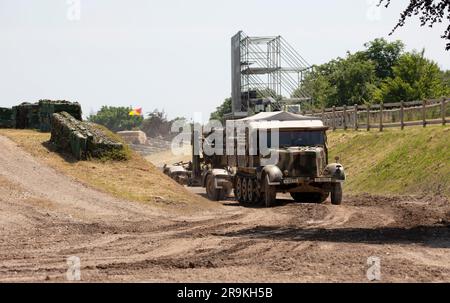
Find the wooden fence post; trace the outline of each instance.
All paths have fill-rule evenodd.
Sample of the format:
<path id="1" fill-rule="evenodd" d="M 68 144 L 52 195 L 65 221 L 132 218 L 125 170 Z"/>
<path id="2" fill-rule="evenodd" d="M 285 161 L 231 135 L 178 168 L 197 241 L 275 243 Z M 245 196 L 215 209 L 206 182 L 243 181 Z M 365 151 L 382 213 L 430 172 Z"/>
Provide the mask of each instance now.
<path id="1" fill-rule="evenodd" d="M 380 106 L 380 124 L 379 129 L 381 133 L 383 130 L 383 103 L 381 103 Z"/>
<path id="2" fill-rule="evenodd" d="M 322 110 L 322 120 L 325 124 L 325 107 L 323 107 Z"/>
<path id="3" fill-rule="evenodd" d="M 344 130 L 347 130 L 347 107 L 345 104 L 343 107 L 343 118 Z"/>
<path id="4" fill-rule="evenodd" d="M 401 101 L 400 115 L 401 123 L 400 121 L 401 125 L 401 130 L 404 130 L 405 126 L 404 121 L 404 101 Z"/>
<path id="5" fill-rule="evenodd" d="M 422 111 L 423 127 L 425 128 L 427 126 L 426 115 L 426 100 L 423 100 L 422 103 Z"/>
<path id="6" fill-rule="evenodd" d="M 442 123 L 444 127 L 446 124 L 446 98 L 443 98 L 441 102 L 441 107 Z"/>
<path id="7" fill-rule="evenodd" d="M 359 105 L 355 104 L 354 109 L 354 122 L 355 130 L 357 131 L 359 129 L 358 118 L 358 106 Z"/>
<path id="8" fill-rule="evenodd" d="M 371 105 L 369 104 L 367 104 L 367 131 L 370 131 L 370 115 Z"/>
<path id="9" fill-rule="evenodd" d="M 333 106 L 333 111 L 332 109 L 333 115 L 333 131 L 336 131 L 336 106 Z"/>

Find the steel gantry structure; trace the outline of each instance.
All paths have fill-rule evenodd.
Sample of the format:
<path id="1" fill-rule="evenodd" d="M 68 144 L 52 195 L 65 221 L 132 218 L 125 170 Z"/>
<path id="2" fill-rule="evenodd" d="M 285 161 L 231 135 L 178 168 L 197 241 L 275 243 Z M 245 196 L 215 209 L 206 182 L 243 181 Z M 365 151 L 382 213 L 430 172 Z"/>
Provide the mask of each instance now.
<path id="1" fill-rule="evenodd" d="M 259 37 L 248 36 L 240 30 L 232 39 L 232 108 L 234 117 L 239 117 L 246 116 L 257 108 L 261 111 L 266 110 L 266 106 L 270 106 L 270 110 L 280 110 L 284 104 L 300 103 L 311 99 L 310 95 L 302 88 L 302 84 L 305 74 L 312 69 L 307 61 L 281 36 Z"/>

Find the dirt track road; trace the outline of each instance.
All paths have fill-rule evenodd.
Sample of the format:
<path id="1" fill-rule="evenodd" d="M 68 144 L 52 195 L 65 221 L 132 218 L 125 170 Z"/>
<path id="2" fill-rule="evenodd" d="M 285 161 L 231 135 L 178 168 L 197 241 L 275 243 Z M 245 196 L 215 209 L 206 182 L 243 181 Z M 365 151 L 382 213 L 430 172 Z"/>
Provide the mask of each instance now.
<path id="1" fill-rule="evenodd" d="M 367 281 L 367 259 L 372 256 L 380 257 L 382 281 L 450 281 L 450 205 L 448 199 L 437 197 L 415 198 L 411 197 L 347 196 L 343 206 L 296 204 L 289 200 L 280 200 L 280 206 L 270 209 L 241 207 L 233 201 L 223 201 L 211 210 L 203 212 L 171 212 L 139 203 L 118 200 L 81 184 L 38 162 L 8 139 L 0 137 L 0 281 L 64 281 L 67 269 L 66 259 L 70 256 L 80 257 L 82 281 L 92 281 L 249 282 Z"/>

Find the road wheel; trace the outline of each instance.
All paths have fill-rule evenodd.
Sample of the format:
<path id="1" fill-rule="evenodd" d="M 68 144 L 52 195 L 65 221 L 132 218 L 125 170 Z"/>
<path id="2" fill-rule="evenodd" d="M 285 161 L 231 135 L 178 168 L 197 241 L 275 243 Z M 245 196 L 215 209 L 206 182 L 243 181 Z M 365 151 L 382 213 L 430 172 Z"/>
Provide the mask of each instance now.
<path id="1" fill-rule="evenodd" d="M 241 198 L 243 203 L 248 203 L 248 190 L 247 183 L 248 185 L 247 178 L 243 178 L 242 181 L 242 187 L 241 185 L 242 191 L 242 198 Z"/>
<path id="2" fill-rule="evenodd" d="M 248 180 L 247 189 L 247 194 L 248 202 L 249 204 L 253 204 L 256 202 L 255 187 L 255 181 L 254 181 L 250 179 Z"/>
<path id="3" fill-rule="evenodd" d="M 236 177 L 235 193 L 235 197 L 237 201 L 242 202 L 242 178 L 238 176 L 239 177 Z"/>
<path id="4" fill-rule="evenodd" d="M 342 201 L 342 184 L 340 183 L 335 183 L 332 188 L 331 195 L 331 203 L 334 205 L 341 205 Z"/>
<path id="5" fill-rule="evenodd" d="M 266 207 L 270 207 L 274 205 L 276 200 L 276 189 L 275 187 L 270 185 L 269 177 L 267 176 L 266 175 L 264 182 L 264 187 L 263 200 Z"/>
<path id="6" fill-rule="evenodd" d="M 216 189 L 214 185 L 215 185 L 215 177 L 212 175 L 208 175 L 206 184 L 206 188 L 208 199 L 209 199 L 213 201 L 219 201 L 221 198 L 221 191 L 220 189 Z"/>
<path id="7" fill-rule="evenodd" d="M 255 180 L 254 183 L 255 202 L 255 204 L 260 204 L 261 202 L 263 193 L 262 188 L 261 182 L 260 182 L 257 180 Z"/>

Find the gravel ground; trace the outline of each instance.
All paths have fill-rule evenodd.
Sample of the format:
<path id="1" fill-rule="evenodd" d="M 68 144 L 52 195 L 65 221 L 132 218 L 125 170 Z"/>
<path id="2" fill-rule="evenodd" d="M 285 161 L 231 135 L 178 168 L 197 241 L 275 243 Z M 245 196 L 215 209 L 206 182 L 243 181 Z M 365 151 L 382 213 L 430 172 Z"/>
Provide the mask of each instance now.
<path id="1" fill-rule="evenodd" d="M 222 282 L 367 282 L 368 258 L 374 256 L 381 260 L 381 282 L 416 282 L 421 281 L 450 282 L 450 202 L 444 197 L 377 196 L 369 195 L 346 196 L 342 206 L 332 206 L 329 202 L 320 205 L 295 203 L 283 195 L 279 195 L 279 205 L 271 209 L 242 207 L 232 200 L 223 201 L 205 211 L 171 211 L 141 203 L 119 200 L 84 185 L 43 164 L 26 153 L 10 140 L 0 136 L 0 274 L 0 281 L 65 281 L 68 256 L 78 256 L 81 261 L 81 280 L 87 281 Z M 201 189 L 191 189 L 197 194 L 205 195 Z"/>

